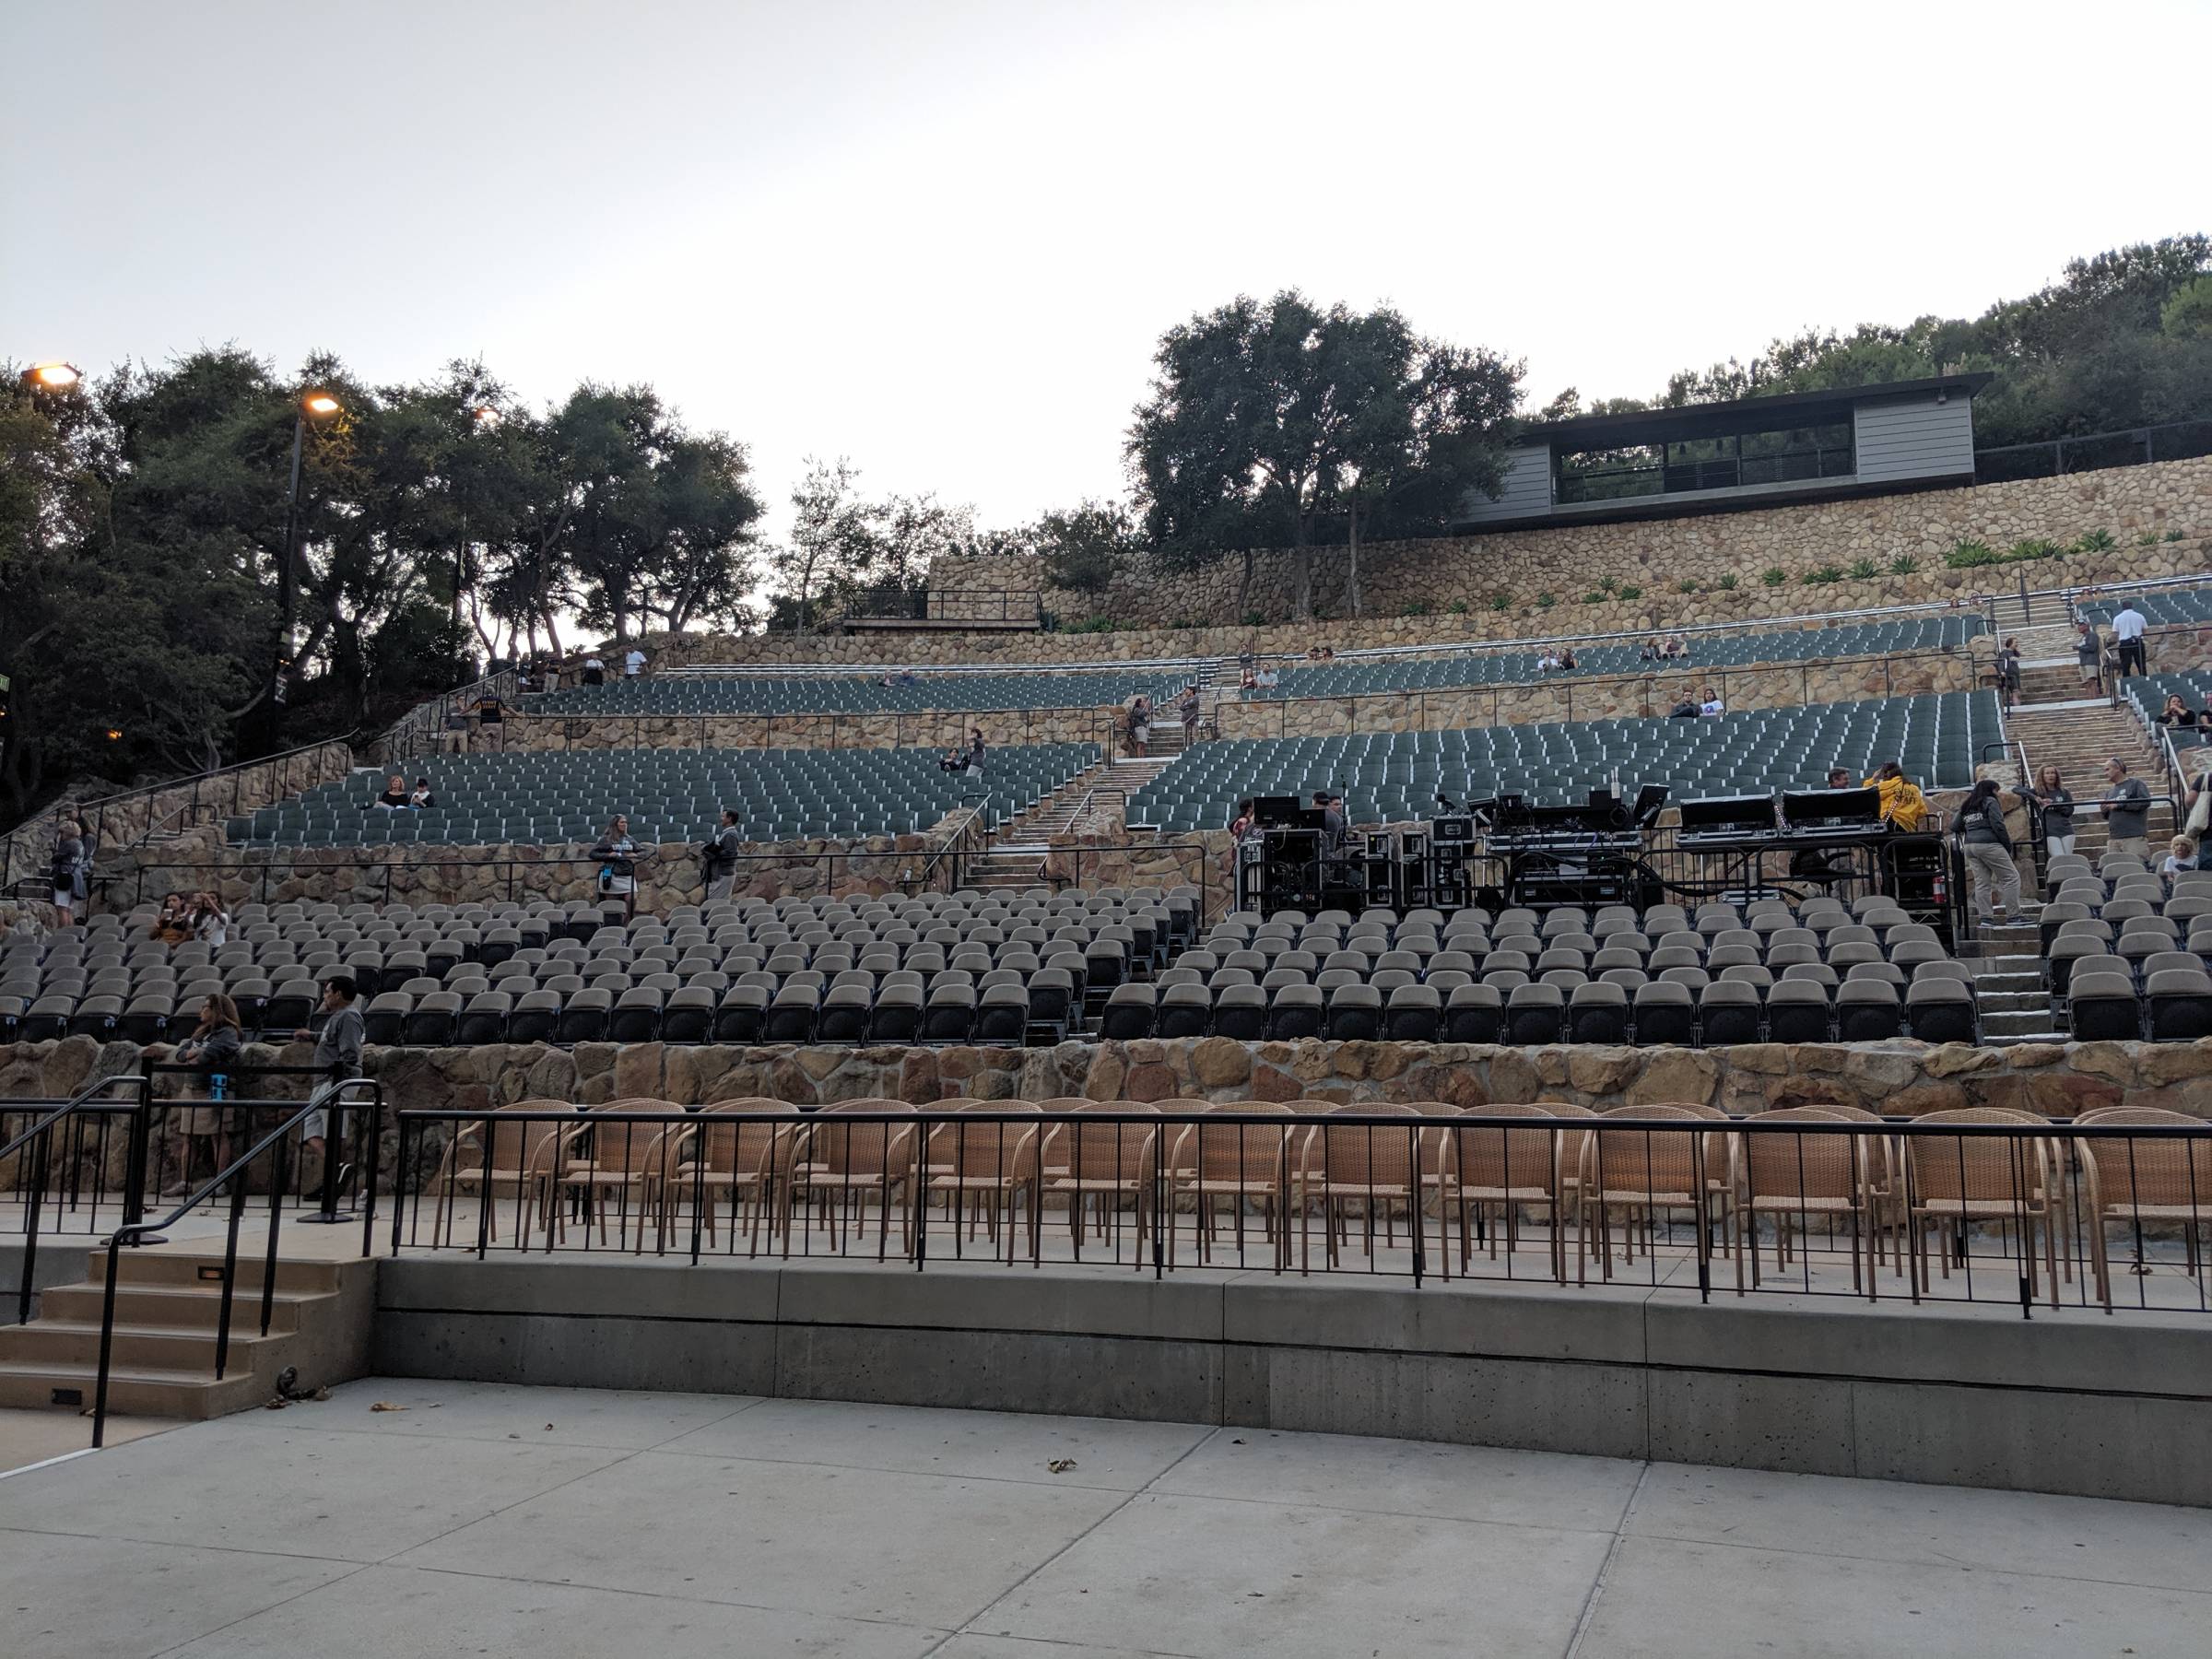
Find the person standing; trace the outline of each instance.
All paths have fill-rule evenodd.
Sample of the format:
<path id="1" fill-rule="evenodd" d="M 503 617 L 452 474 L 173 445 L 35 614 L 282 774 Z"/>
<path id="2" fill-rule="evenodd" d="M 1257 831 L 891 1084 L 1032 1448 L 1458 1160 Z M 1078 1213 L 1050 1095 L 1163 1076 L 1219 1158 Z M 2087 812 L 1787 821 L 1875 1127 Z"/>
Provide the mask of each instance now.
<path id="1" fill-rule="evenodd" d="M 324 1085 L 360 1076 L 365 1031 L 364 1017 L 357 1005 L 358 986 L 349 974 L 334 974 L 323 982 L 324 996 L 317 1022 L 295 1032 L 295 1041 L 314 1041 L 313 1066 Z M 303 1148 L 319 1155 L 324 1149 L 332 1114 L 327 1107 L 309 1120 Z"/>
<path id="2" fill-rule="evenodd" d="M 1996 657 L 1996 681 L 2002 707 L 2008 712 L 2017 705 L 2020 686 L 2021 654 L 2014 638 L 2006 637 Z"/>
<path id="3" fill-rule="evenodd" d="M 2094 688 L 2100 683 L 2102 645 L 2094 622 L 2084 619 L 2077 622 L 2077 653 L 2081 684 Z"/>
<path id="4" fill-rule="evenodd" d="M 247 1126 L 236 1117 L 240 1109 L 227 1105 L 229 1073 L 236 1064 L 243 1043 L 237 1006 L 228 994 L 215 994 L 204 998 L 198 1022 L 191 1035 L 179 1044 L 172 1057 L 177 1064 L 194 1066 L 209 1104 L 185 1109 L 182 1131 L 172 1151 L 176 1165 L 176 1182 L 163 1189 L 162 1196 L 177 1196 L 188 1191 L 194 1143 L 205 1139 L 210 1144 L 211 1173 L 226 1168 L 230 1157 L 230 1131 Z"/>
<path id="5" fill-rule="evenodd" d="M 628 909 L 634 912 L 636 844 L 630 835 L 626 816 L 617 812 L 589 856 L 601 862 L 596 879 L 597 890 L 602 898 L 622 898 Z"/>
<path id="6" fill-rule="evenodd" d="M 2030 798 L 2041 816 L 2044 841 L 2050 856 L 2064 856 L 2073 853 L 2076 838 L 2074 820 L 2074 799 L 2065 786 L 2058 767 L 2047 763 L 2038 772 Z"/>
<path id="7" fill-rule="evenodd" d="M 979 780 L 982 777 L 986 756 L 986 746 L 981 728 L 971 728 L 970 747 L 967 760 L 967 771 L 971 778 Z"/>
<path id="8" fill-rule="evenodd" d="M 57 827 L 57 838 L 50 862 L 50 888 L 58 928 L 73 925 L 77 906 L 88 897 L 89 855 L 81 823 L 72 818 L 62 818 Z"/>
<path id="9" fill-rule="evenodd" d="M 633 680 L 641 677 L 647 664 L 646 654 L 634 643 L 624 655 L 623 662 L 624 679 Z"/>
<path id="10" fill-rule="evenodd" d="M 582 665 L 581 683 L 586 687 L 600 687 L 605 685 L 605 662 L 595 652 L 587 655 Z"/>
<path id="11" fill-rule="evenodd" d="M 2117 648 L 2119 675 L 2124 677 L 2147 674 L 2144 638 L 2146 619 L 2130 600 L 2112 618 L 2112 630 Z"/>
<path id="12" fill-rule="evenodd" d="M 2132 855 L 2147 861 L 2147 827 L 2151 800 L 2144 781 L 2129 776 L 2124 763 L 2117 758 L 2108 759 L 2104 771 L 2109 791 L 2098 809 L 2109 825 L 2108 852 Z"/>
<path id="13" fill-rule="evenodd" d="M 1183 747 L 1187 750 L 1195 744 L 1200 718 L 1201 705 L 1198 687 L 1194 683 L 1186 686 L 1178 700 L 1178 709 L 1182 724 Z"/>
<path id="14" fill-rule="evenodd" d="M 1952 827 L 1960 842 L 1965 862 L 1973 877 L 1973 898 L 1977 923 L 1988 923 L 1994 911 L 1997 921 L 2007 921 L 2019 912 L 2021 883 L 1995 781 L 1984 779 L 1975 784 L 1961 806 Z"/>
<path id="15" fill-rule="evenodd" d="M 741 837 L 738 815 L 734 809 L 724 809 L 719 824 L 711 836 L 704 850 L 706 882 L 705 902 L 711 904 L 727 901 L 731 897 Z"/>

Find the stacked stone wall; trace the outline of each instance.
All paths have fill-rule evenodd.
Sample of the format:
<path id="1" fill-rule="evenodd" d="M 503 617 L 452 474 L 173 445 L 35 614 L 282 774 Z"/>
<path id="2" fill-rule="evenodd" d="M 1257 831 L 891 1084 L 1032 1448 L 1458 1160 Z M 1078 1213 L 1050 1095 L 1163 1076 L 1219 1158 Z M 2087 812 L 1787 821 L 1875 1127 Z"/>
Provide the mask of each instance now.
<path id="1" fill-rule="evenodd" d="M 1253 1043 L 1212 1038 L 1069 1043 L 1041 1049 L 677 1046 L 655 1043 L 369 1050 L 365 1070 L 383 1082 L 387 1107 L 477 1111 L 534 1098 L 601 1104 L 618 1099 L 657 1099 L 686 1106 L 760 1095 L 807 1108 L 873 1097 L 924 1105 L 941 1100 L 1324 1100 L 1333 1103 L 1441 1101 L 1457 1107 L 1553 1101 L 1596 1107 L 1688 1102 L 1744 1113 L 1787 1106 L 1838 1104 L 1903 1117 L 1965 1107 L 2022 1108 L 2059 1119 L 2114 1104 L 2162 1107 L 2212 1119 L 2212 1038 L 2192 1043 L 2076 1042 L 1971 1047 L 1902 1041 L 1861 1044 L 1750 1044 L 1711 1050 L 1566 1045 L 1538 1047 L 1309 1041 Z M 141 1049 L 82 1037 L 59 1042 L 0 1045 L 0 1099 L 64 1099 L 97 1073 L 135 1072 Z M 248 1048 L 244 1064 L 304 1064 L 307 1045 Z"/>

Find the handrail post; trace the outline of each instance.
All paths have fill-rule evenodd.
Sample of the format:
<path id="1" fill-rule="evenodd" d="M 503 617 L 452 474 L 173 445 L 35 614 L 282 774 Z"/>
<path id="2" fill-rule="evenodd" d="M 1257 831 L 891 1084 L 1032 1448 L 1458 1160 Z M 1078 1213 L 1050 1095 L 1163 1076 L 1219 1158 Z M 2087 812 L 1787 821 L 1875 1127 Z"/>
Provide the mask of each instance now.
<path id="1" fill-rule="evenodd" d="M 112 1236 L 108 1247 L 93 1417 L 92 1447 L 99 1450 L 104 1443 L 104 1429 L 111 1369 L 119 1262 L 119 1241 Z"/>

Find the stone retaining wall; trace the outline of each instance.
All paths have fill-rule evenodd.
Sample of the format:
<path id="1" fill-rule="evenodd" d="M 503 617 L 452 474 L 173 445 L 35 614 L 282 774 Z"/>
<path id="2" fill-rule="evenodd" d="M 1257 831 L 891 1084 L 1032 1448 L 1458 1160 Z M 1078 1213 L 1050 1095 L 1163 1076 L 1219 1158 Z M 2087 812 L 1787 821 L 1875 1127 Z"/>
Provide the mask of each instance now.
<path id="1" fill-rule="evenodd" d="M 2212 1038 L 2192 1043 L 2051 1043 L 1975 1047 L 1901 1041 L 1866 1044 L 1752 1044 L 1712 1050 L 1304 1041 L 1252 1043 L 1212 1039 L 1065 1043 L 1051 1048 L 817 1048 L 594 1044 L 370 1051 L 366 1070 L 384 1082 L 389 1106 L 474 1110 L 539 1098 L 594 1103 L 644 1097 L 687 1105 L 761 1095 L 807 1107 L 873 1097 L 925 1104 L 944 1098 L 1243 1100 L 1441 1101 L 1462 1107 L 1555 1100 L 1594 1107 L 1692 1101 L 1739 1112 L 1832 1102 L 1902 1116 L 1971 1106 L 2023 1108 L 2058 1118 L 2112 1103 L 2161 1107 L 2212 1119 Z M 135 1071 L 138 1049 L 81 1037 L 59 1042 L 0 1045 L 0 1099 L 65 1098 L 100 1070 Z M 306 1045 L 249 1049 L 244 1064 L 305 1063 Z"/>
<path id="2" fill-rule="evenodd" d="M 228 903 L 305 901 L 438 903 L 586 900 L 596 896 L 596 865 L 584 847 L 528 845 L 238 848 L 195 841 L 123 854 L 102 866 L 112 881 L 105 909 L 124 910 L 172 891 L 218 890 Z M 750 844 L 738 868 L 734 896 L 765 898 L 889 894 L 926 864 L 938 841 L 933 834 L 906 834 Z M 651 849 L 639 866 L 636 908 L 642 912 L 702 902 L 705 890 L 695 843 L 670 842 Z"/>
<path id="3" fill-rule="evenodd" d="M 1026 710 L 879 712 L 852 713 L 666 715 L 512 716 L 494 731 L 500 735 L 472 734 L 470 745 L 481 752 L 654 748 L 854 748 L 916 747 L 966 750 L 976 728 L 993 747 L 1054 743 L 1100 742 L 1117 711 L 1113 705 Z"/>
<path id="4" fill-rule="evenodd" d="M 1487 632 L 1540 634 L 1564 628 L 1635 628 L 1779 615 L 1832 602 L 1835 608 L 1905 603 L 2011 586 L 2020 572 L 2035 586 L 2125 580 L 2199 568 L 2200 540 L 2212 531 L 2212 456 L 2036 479 L 1650 520 L 1495 532 L 1489 535 L 1366 545 L 1361 551 L 1361 583 L 1367 614 L 1394 617 L 1417 605 L 1435 613 L 1464 604 Z M 1102 599 L 1046 590 L 1044 607 L 1072 620 L 1100 614 L 1129 624 L 1234 623 L 1242 559 L 1233 554 L 1191 573 L 1133 572 Z M 1948 570 L 1943 557 L 1960 539 L 1978 539 L 2001 551 L 2027 538 L 2069 544 L 2095 530 L 2115 537 L 2115 550 L 2000 569 Z M 996 559 L 942 564 L 931 573 L 932 590 L 1043 587 L 1041 563 Z M 1260 552 L 1246 609 L 1273 619 L 1288 617 L 1292 559 L 1286 551 Z M 1345 615 L 1346 549 L 1334 547 L 1315 552 L 1314 603 L 1324 614 Z M 1848 568 L 1871 559 L 1879 573 L 1809 586 L 1802 579 L 1814 571 Z M 1641 589 L 1636 597 L 1583 602 L 1606 583 Z M 1900 556 L 1917 560 L 1917 571 L 1899 576 L 1889 567 Z M 1767 570 L 1783 571 L 1781 585 L 1763 585 Z M 2178 530 L 2184 543 L 2159 539 Z"/>

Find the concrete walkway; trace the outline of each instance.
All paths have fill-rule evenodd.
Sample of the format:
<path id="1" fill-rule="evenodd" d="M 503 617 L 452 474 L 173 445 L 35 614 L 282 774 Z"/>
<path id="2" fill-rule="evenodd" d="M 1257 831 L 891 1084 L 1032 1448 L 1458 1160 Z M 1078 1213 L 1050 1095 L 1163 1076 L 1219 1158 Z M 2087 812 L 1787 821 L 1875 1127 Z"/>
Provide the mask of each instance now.
<path id="1" fill-rule="evenodd" d="M 1132 1655 L 1702 1655 L 1765 1651 L 1804 1654 L 2202 1655 L 2212 1621 L 2212 1512 L 1306 1434 L 790 1401 L 371 1380 L 325 1402 L 198 1424 L 0 1480 L 0 1598 L 7 1652 L 48 1659 L 165 1655 L 610 1655 L 822 1654 L 952 1659 L 1128 1659 Z"/>

